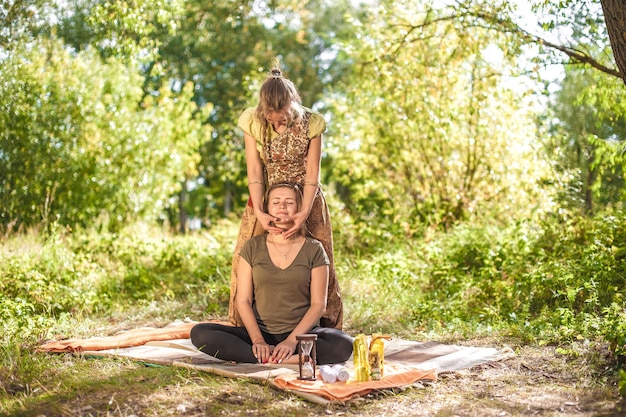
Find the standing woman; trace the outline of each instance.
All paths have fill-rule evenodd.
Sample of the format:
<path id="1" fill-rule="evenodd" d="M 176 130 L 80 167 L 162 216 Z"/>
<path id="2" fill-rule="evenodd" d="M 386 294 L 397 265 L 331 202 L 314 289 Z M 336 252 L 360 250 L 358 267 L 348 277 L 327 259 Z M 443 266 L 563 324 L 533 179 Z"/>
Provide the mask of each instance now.
<path id="1" fill-rule="evenodd" d="M 284 76 L 276 64 L 260 88 L 258 106 L 245 110 L 240 116 L 238 125 L 244 132 L 248 185 L 250 198 L 244 212 L 232 263 L 229 320 L 237 326 L 243 325 L 236 303 L 238 255 L 244 243 L 252 237 L 263 233 L 280 234 L 287 239 L 296 234 L 304 224 L 310 235 L 321 242 L 330 260 L 327 307 L 320 321 L 321 326 L 341 329 L 343 324 L 343 305 L 334 266 L 332 231 L 328 207 L 319 183 L 321 159 L 322 135 L 326 128 L 326 122 L 320 114 L 302 106 L 299 94 L 293 83 Z M 298 183 L 303 189 L 303 204 L 301 209 L 292 216 L 293 226 L 286 231 L 275 226 L 276 219 L 263 209 L 264 192 L 272 183 Z"/>

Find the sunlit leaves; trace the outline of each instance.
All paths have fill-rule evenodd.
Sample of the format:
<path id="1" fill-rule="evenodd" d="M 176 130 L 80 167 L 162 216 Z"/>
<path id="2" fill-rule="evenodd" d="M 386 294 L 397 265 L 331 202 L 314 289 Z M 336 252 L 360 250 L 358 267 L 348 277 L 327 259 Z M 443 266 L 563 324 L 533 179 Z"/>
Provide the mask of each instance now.
<path id="1" fill-rule="evenodd" d="M 139 59 L 148 62 L 155 57 L 159 44 L 153 36 L 158 30 L 163 30 L 173 36 L 177 28 L 177 16 L 181 13 L 184 2 L 180 0 L 135 0 L 131 1 L 121 0 L 110 0 L 95 5 L 89 12 L 88 21 L 93 27 L 101 49 L 106 51 L 105 55 L 111 55 L 123 58 L 130 58 Z"/>
<path id="2" fill-rule="evenodd" d="M 573 68 L 567 70 L 562 86 L 555 96 L 551 107 L 556 118 L 551 120 L 552 136 L 552 149 L 560 150 L 552 158 L 562 177 L 569 178 L 563 185 L 564 189 L 569 191 L 563 198 L 564 205 L 569 205 L 591 211 L 598 205 L 614 204 L 624 200 L 624 185 L 626 180 L 624 168 L 625 159 L 621 150 L 626 149 L 626 94 L 619 79 L 598 72 L 588 68 Z"/>
<path id="3" fill-rule="evenodd" d="M 55 223 L 85 226 L 101 218 L 112 228 L 129 219 L 148 218 L 157 219 L 170 204 L 169 200 L 186 177 L 194 175 L 200 141 L 207 133 L 194 118 L 196 107 L 191 101 L 192 89 L 187 87 L 179 96 L 173 96 L 168 89 L 161 89 L 157 97 L 143 102 L 142 78 L 136 72 L 113 60 L 103 64 L 95 53 L 82 53 L 74 57 L 55 40 L 43 41 L 20 48 L 10 59 L 3 61 L 1 66 L 0 103 L 4 110 L 0 116 L 0 199 L 0 224 L 3 228 Z"/>
<path id="4" fill-rule="evenodd" d="M 377 215 L 390 221 L 445 227 L 485 210 L 522 212 L 528 208 L 529 194 L 545 166 L 535 155 L 531 145 L 534 140 L 532 112 L 526 109 L 523 92 L 508 90 L 502 76 L 514 63 L 503 54 L 499 60 L 485 59 L 484 50 L 506 46 L 507 38 L 488 28 L 463 24 L 450 18 L 448 9 L 435 10 L 418 1 L 406 2 L 385 2 L 368 16 L 372 21 L 363 23 L 362 42 L 352 45 L 353 59 L 360 64 L 362 73 L 354 83 L 346 86 L 347 98 L 338 100 L 336 109 L 341 129 L 349 129 L 349 137 L 332 142 L 337 146 L 335 174 L 350 208 L 360 216 Z M 473 16 L 474 10 L 467 10 L 468 19 Z"/>
<path id="5" fill-rule="evenodd" d="M 12 49 L 16 40 L 36 36 L 49 22 L 45 19 L 49 18 L 49 12 L 52 6 L 49 1 L 39 0 L 26 0 L 24 1 L 3 1 L 0 4 L 0 52 L 4 52 Z"/>

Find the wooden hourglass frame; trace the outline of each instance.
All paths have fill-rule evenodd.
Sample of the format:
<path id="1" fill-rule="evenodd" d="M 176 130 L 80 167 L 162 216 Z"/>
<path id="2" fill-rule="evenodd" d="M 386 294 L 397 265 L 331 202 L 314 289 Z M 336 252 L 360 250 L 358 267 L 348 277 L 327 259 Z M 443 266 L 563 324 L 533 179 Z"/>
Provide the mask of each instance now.
<path id="1" fill-rule="evenodd" d="M 316 346 L 317 334 L 303 334 L 295 336 L 299 344 L 298 363 L 299 374 L 298 379 L 303 380 L 316 380 Z"/>

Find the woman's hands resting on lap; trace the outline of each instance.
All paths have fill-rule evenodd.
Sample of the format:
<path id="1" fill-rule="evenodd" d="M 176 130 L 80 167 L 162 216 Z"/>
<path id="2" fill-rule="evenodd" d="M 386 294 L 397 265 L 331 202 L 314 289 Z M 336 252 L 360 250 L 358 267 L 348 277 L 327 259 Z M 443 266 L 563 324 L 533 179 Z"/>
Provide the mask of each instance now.
<path id="1" fill-rule="evenodd" d="M 277 363 L 285 362 L 295 354 L 297 343 L 297 341 L 291 341 L 290 339 L 286 339 L 277 345 L 274 349 L 270 358 L 270 361 Z"/>
<path id="2" fill-rule="evenodd" d="M 295 360 L 288 360 L 294 356 L 297 345 L 297 341 L 291 341 L 287 339 L 276 346 L 270 345 L 263 341 L 253 343 L 252 347 L 252 351 L 259 363 L 267 363 L 269 362 L 274 363 L 293 362 Z"/>
<path id="3" fill-rule="evenodd" d="M 266 343 L 264 340 L 259 342 L 253 343 L 252 347 L 252 351 L 254 355 L 257 359 L 259 363 L 267 363 L 270 359 L 272 352 L 275 347 Z"/>

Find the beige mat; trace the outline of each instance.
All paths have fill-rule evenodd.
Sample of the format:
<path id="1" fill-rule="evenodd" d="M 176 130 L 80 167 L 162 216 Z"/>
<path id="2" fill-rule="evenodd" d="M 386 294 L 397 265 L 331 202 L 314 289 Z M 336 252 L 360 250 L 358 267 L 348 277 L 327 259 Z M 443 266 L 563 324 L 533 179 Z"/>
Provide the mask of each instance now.
<path id="1" fill-rule="evenodd" d="M 358 382 L 352 380 L 330 384 L 324 383 L 320 380 L 314 382 L 297 380 L 297 365 L 250 364 L 225 362 L 200 352 L 193 346 L 188 338 L 188 331 L 193 324 L 186 323 L 178 326 L 171 326 L 161 329 L 137 329 L 117 335 L 103 338 L 83 339 L 73 339 L 47 342 L 37 350 L 51 352 L 71 352 L 87 356 L 118 358 L 126 358 L 150 365 L 177 366 L 194 369 L 232 378 L 244 378 L 265 381 L 280 389 L 287 390 L 315 403 L 343 402 L 376 390 L 405 386 L 422 381 L 432 381 L 436 379 L 437 373 L 468 368 L 484 363 L 501 360 L 515 355 L 510 349 L 502 349 L 449 345 L 432 342 L 416 342 L 395 338 L 385 344 L 385 377 L 380 381 Z M 352 357 L 347 361 L 346 366 L 352 375 Z"/>

